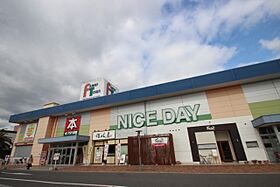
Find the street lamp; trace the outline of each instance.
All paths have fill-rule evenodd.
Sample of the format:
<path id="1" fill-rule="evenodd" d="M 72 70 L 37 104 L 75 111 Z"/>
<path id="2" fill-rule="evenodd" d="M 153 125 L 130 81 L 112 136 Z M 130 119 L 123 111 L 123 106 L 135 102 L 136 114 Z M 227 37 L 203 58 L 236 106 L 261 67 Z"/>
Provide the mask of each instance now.
<path id="1" fill-rule="evenodd" d="M 137 131 L 138 143 L 138 147 L 139 159 L 140 171 L 141 169 L 141 164 L 142 166 L 141 159 L 141 147 L 140 136 L 140 132 L 141 134 L 142 130 L 137 130 L 136 133 Z"/>

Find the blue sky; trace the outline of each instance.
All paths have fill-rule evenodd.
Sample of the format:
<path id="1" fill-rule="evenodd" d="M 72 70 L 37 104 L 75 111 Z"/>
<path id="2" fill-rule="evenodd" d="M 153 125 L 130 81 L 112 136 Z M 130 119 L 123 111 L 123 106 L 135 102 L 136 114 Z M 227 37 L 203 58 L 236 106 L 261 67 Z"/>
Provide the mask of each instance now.
<path id="1" fill-rule="evenodd" d="M 231 57 L 227 62 L 224 67 L 226 69 L 233 68 L 240 65 L 267 61 L 275 58 L 279 58 L 279 48 L 280 42 L 278 40 L 278 50 L 271 50 L 265 48 L 261 45 L 260 40 L 266 40 L 271 41 L 275 38 L 279 40 L 280 32 L 280 19 L 279 12 L 269 16 L 265 15 L 259 19 L 256 23 L 252 25 L 247 28 L 241 27 L 234 28 L 231 32 L 222 32 L 218 33 L 216 38 L 208 42 L 213 45 L 221 45 L 229 47 L 236 46 L 236 54 Z M 167 2 L 162 6 L 161 11 L 164 17 L 167 16 L 173 16 L 177 14 L 182 11 L 191 11 L 199 6 L 199 5 L 204 3 L 204 8 L 213 6 L 212 1 L 181 1 L 177 6 L 171 3 L 172 2 Z M 279 9 L 280 3 L 275 1 L 274 5 L 278 6 L 278 11 Z M 229 3 L 229 1 L 217 1 L 220 2 Z M 163 28 L 169 27 L 164 25 Z M 241 0 L 239 3 L 242 4 Z M 253 1 L 250 2 L 254 3 Z M 238 12 L 235 13 L 238 14 Z"/>
<path id="2" fill-rule="evenodd" d="M 0 6 L 0 128 L 9 126 L 8 119 L 11 114 L 23 112 L 41 108 L 43 104 L 54 101 L 62 104 L 79 100 L 81 82 L 103 77 L 108 79 L 122 91 L 190 77 L 255 63 L 272 60 L 280 57 L 280 0 L 219 0 L 215 1 L 203 0 L 191 0 L 187 1 L 175 0 L 170 1 L 160 0 L 144 0 L 140 1 L 126 0 L 99 1 L 85 0 L 81 1 L 71 0 L 50 0 L 46 1 L 28 0 L 24 1 L 2 0 Z"/>
<path id="3" fill-rule="evenodd" d="M 278 37 L 279 39 L 280 31 L 280 18 L 272 18 L 268 20 L 260 22 L 253 27 L 246 31 L 245 32 L 241 30 L 236 29 L 236 31 L 232 33 L 230 37 L 226 38 L 222 38 L 215 41 L 215 42 L 220 43 L 224 45 L 231 46 L 236 46 L 238 50 L 237 54 L 230 59 L 225 68 L 233 68 L 237 65 L 241 63 L 260 62 L 267 61 L 277 57 L 278 53 L 272 50 L 269 50 L 263 47 L 259 42 L 262 39 L 268 40 L 270 41 Z"/>

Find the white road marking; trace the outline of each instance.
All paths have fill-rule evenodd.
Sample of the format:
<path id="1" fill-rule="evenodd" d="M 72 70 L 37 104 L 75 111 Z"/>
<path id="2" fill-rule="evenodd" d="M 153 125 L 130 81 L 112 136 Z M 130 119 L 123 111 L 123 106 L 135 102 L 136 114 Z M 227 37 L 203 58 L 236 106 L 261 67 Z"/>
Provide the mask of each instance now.
<path id="1" fill-rule="evenodd" d="M 27 173 L 18 173 L 6 172 L 2 172 L 0 173 L 6 174 L 19 175 L 31 175 L 33 174 Z"/>
<path id="2" fill-rule="evenodd" d="M 124 186 L 108 185 L 98 184 L 94 184 L 80 183 L 76 183 L 62 182 L 46 181 L 36 180 L 32 180 L 22 179 L 12 178 L 0 177 L 0 179 L 5 180 L 21 181 L 26 182 L 41 183 L 48 184 L 61 185 L 78 186 L 86 186 L 103 187 L 124 187 Z"/>
<path id="3" fill-rule="evenodd" d="M 13 187 L 11 186 L 0 184 L 0 187 Z"/>

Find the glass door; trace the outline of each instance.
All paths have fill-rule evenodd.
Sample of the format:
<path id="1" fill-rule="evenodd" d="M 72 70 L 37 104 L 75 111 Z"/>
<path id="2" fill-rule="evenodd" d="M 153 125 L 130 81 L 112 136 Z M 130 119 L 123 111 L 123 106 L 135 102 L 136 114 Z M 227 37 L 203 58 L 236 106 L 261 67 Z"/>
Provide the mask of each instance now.
<path id="1" fill-rule="evenodd" d="M 280 144 L 278 140 L 277 136 L 272 126 L 267 126 L 269 127 L 261 127 L 259 128 L 259 132 L 263 142 L 265 148 L 270 161 L 273 162 L 280 162 Z"/>
<path id="2" fill-rule="evenodd" d="M 55 153 L 60 153 L 59 160 L 56 161 L 56 164 L 59 165 L 73 165 L 74 163 L 75 152 L 76 148 L 74 147 L 68 147 L 64 148 L 51 148 L 49 149 L 48 160 L 48 165 L 54 165 L 55 163 L 55 161 L 53 159 Z"/>
<path id="3" fill-rule="evenodd" d="M 53 149 L 49 149 L 48 156 L 48 161 L 47 163 L 49 166 L 52 162 L 53 158 Z"/>
<path id="4" fill-rule="evenodd" d="M 65 160 L 65 164 L 70 164 L 70 160 L 71 154 L 70 156 L 71 152 L 71 148 L 67 148 L 66 151 Z"/>
<path id="5" fill-rule="evenodd" d="M 229 143 L 228 141 L 217 141 L 218 146 L 221 158 L 222 161 L 225 162 L 232 162 L 233 160 L 233 159 Z"/>
<path id="6" fill-rule="evenodd" d="M 62 150 L 61 148 L 60 161 L 59 163 L 62 165 L 69 164 L 67 163 L 66 162 L 66 154 L 67 148 L 63 148 Z"/>
<path id="7" fill-rule="evenodd" d="M 74 164 L 75 150 L 75 148 L 71 148 L 70 161 L 70 163 L 68 164 L 73 165 Z"/>

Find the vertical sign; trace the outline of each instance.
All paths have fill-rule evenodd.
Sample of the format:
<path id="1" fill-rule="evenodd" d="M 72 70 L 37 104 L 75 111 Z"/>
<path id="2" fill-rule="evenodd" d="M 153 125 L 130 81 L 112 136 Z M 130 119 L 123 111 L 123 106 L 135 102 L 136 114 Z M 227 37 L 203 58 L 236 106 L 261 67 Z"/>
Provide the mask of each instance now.
<path id="1" fill-rule="evenodd" d="M 40 165 L 45 165 L 47 155 L 47 151 L 42 151 L 40 157 Z"/>
<path id="2" fill-rule="evenodd" d="M 119 164 L 120 163 L 121 155 L 121 145 L 119 142 L 116 147 L 116 150 L 117 162 L 116 164 Z"/>
<path id="3" fill-rule="evenodd" d="M 33 141 L 35 134 L 37 126 L 37 124 L 35 123 L 31 123 L 33 124 L 27 124 L 27 125 L 24 136 L 24 141 L 27 142 Z"/>
<path id="4" fill-rule="evenodd" d="M 96 147 L 95 150 L 95 160 L 100 161 L 101 157 L 101 151 L 99 147 Z"/>
<path id="5" fill-rule="evenodd" d="M 106 144 L 104 146 L 104 160 L 107 160 L 107 158 L 109 146 L 110 145 Z"/>

